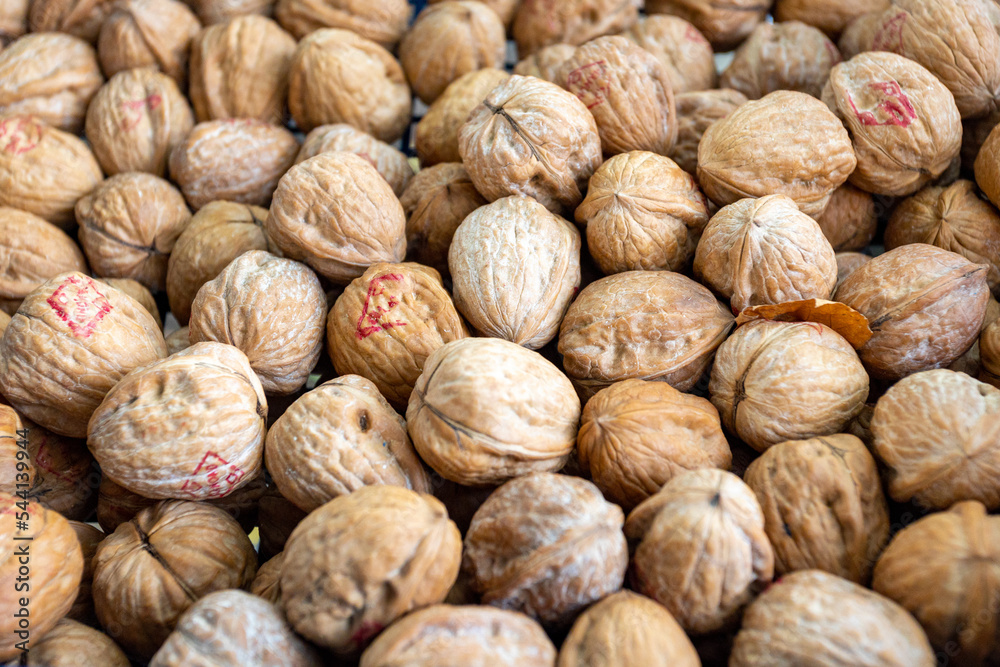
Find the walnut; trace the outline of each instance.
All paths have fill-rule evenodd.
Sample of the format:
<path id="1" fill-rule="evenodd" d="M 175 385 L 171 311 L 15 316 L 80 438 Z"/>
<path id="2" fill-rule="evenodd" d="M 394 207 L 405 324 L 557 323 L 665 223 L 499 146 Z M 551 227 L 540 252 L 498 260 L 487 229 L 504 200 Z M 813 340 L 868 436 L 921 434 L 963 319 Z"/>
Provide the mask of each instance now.
<path id="1" fill-rule="evenodd" d="M 515 664 L 521 667 L 553 667 L 556 657 L 556 650 L 542 628 L 530 618 L 514 612 L 483 606 L 435 605 L 408 615 L 394 624 L 377 638 L 362 655 L 360 667 L 387 667 L 405 664 L 411 667 L 442 667 L 446 665 L 484 665 L 493 663 L 500 655 L 509 664 Z"/>
<path id="2" fill-rule="evenodd" d="M 317 127 L 308 134 L 296 158 L 296 164 L 321 153 L 339 151 L 353 153 L 368 161 L 390 185 L 397 196 L 401 196 L 414 176 L 414 171 L 405 154 L 396 148 L 346 124 L 334 124 Z"/>
<path id="3" fill-rule="evenodd" d="M 530 56 L 542 48 L 557 43 L 580 45 L 602 36 L 619 33 L 631 27 L 638 19 L 640 0 L 522 0 L 512 26 L 512 32 L 520 57 Z"/>
<path id="4" fill-rule="evenodd" d="M 837 252 L 862 250 L 870 244 L 874 237 L 878 226 L 878 208 L 871 194 L 857 188 L 848 182 L 833 191 L 826 209 L 815 218 L 826 238 Z"/>
<path id="5" fill-rule="evenodd" d="M 27 440 L 27 450 L 34 472 L 34 478 L 30 488 L 26 490 L 28 496 L 47 509 L 54 510 L 68 520 L 88 520 L 93 514 L 97 501 L 97 488 L 100 477 L 98 469 L 84 442 L 58 435 L 38 425 L 26 418 L 22 418 L 22 430 L 20 435 Z M 12 494 L 16 489 L 10 488 Z"/>
<path id="6" fill-rule="evenodd" d="M 411 610 L 441 602 L 458 575 L 461 556 L 461 538 L 453 522 L 448 519 L 444 506 L 431 496 L 395 486 L 368 486 L 334 499 L 309 514 L 293 532 L 287 543 L 280 579 L 283 608 L 292 627 L 305 638 L 340 655 L 356 655 L 380 630 Z"/>
<path id="7" fill-rule="evenodd" d="M 53 127 L 76 134 L 83 128 L 87 106 L 104 81 L 93 48 L 84 41 L 63 33 L 52 32 L 30 34 L 18 39 L 0 52 L 0 79 L 4 82 L 0 90 L 0 115 L 29 115 Z M 0 139 L 0 143 L 9 145 L 10 139 Z"/>
<path id="8" fill-rule="evenodd" d="M 67 614 L 66 618 L 96 626 L 97 622 L 92 596 L 93 558 L 99 544 L 106 536 L 104 532 L 91 524 L 78 521 L 69 521 L 70 524 L 77 536 L 83 557 L 83 567 L 80 585 L 72 607 Z"/>
<path id="9" fill-rule="evenodd" d="M 292 167 L 278 184 L 264 228 L 270 239 L 287 257 L 304 262 L 321 275 L 338 284 L 346 284 L 363 274 L 372 263 L 402 261 L 406 252 L 405 215 L 390 186 L 366 160 L 351 153 L 331 152 L 318 155 Z"/>
<path id="10" fill-rule="evenodd" d="M 505 27 L 509 27 L 513 20 L 517 10 L 520 6 L 521 0 L 479 0 L 486 6 L 493 10 L 499 16 Z M 450 0 L 428 0 L 427 5 L 433 5 Z"/>
<path id="11" fill-rule="evenodd" d="M 167 500 L 141 511 L 133 520 L 122 524 L 99 545 L 94 560 L 94 599 L 97 615 L 103 627 L 130 654 L 146 659 L 152 656 L 168 637 L 185 611 L 200 598 L 217 590 L 248 587 L 255 574 L 257 563 L 253 545 L 237 522 L 220 509 L 205 504 L 178 500 Z"/>
<path id="12" fill-rule="evenodd" d="M 984 142 L 975 160 L 974 167 L 975 180 L 986 196 L 996 205 L 1000 200 L 1000 170 L 997 166 L 1000 155 L 1000 128 L 999 123 L 990 133 Z"/>
<path id="13" fill-rule="evenodd" d="M 306 517 L 307 513 L 280 495 L 273 483 L 260 500 L 259 509 L 259 520 L 260 554 L 261 558 L 268 558 L 282 551 L 290 535 L 300 522 Z"/>
<path id="14" fill-rule="evenodd" d="M 612 275 L 594 282 L 583 289 L 570 307 L 561 325 L 558 348 L 566 371 L 585 400 L 601 389 L 618 381 L 633 378 L 663 381 L 683 392 L 694 387 L 710 364 L 712 357 L 733 326 L 733 317 L 708 289 L 681 274 L 663 271 L 632 271 Z"/>
<path id="15" fill-rule="evenodd" d="M 28 31 L 29 0 L 9 0 L 0 6 L 0 49 Z"/>
<path id="16" fill-rule="evenodd" d="M 524 76 L 531 76 L 555 83 L 560 66 L 572 56 L 577 47 L 571 44 L 559 43 L 546 46 L 519 61 L 512 70 L 513 74 Z"/>
<path id="17" fill-rule="evenodd" d="M 180 192 L 164 179 L 146 173 L 125 173 L 110 177 L 77 202 L 75 209 L 77 220 L 80 226 L 79 239 L 90 264 L 99 276 L 131 278 L 156 291 L 165 288 L 168 257 L 177 239 L 192 216 Z"/>
<path id="18" fill-rule="evenodd" d="M 137 302 L 112 287 L 99 284 L 81 273 L 73 272 L 55 276 L 28 295 L 0 341 L 0 389 L 7 400 L 25 416 L 60 435 L 81 438 L 86 436 L 88 421 L 109 390 L 131 369 L 156 361 L 167 353 L 163 337 L 151 315 Z M 36 361 L 43 356 L 47 363 L 40 365 Z"/>
<path id="19" fill-rule="evenodd" d="M 795 667 L 805 663 L 837 667 L 932 667 L 937 662 L 924 632 L 914 618 L 899 605 L 856 584 L 819 570 L 807 570 L 786 575 L 769 588 L 750 605 L 743 617 L 742 627 L 736 637 L 729 663 L 731 667 Z"/>
<path id="20" fill-rule="evenodd" d="M 430 5 L 422 11 L 399 45 L 399 60 L 415 93 L 427 104 L 431 104 L 441 95 L 448 85 L 466 73 L 487 67 L 503 69 L 506 52 L 505 26 L 497 14 L 481 3 L 461 0 Z"/>
<path id="21" fill-rule="evenodd" d="M 962 147 L 960 152 L 961 160 L 961 169 L 967 172 L 973 172 L 976 159 L 983 145 L 991 132 L 1000 122 L 1000 108 L 992 110 L 988 115 L 977 118 L 963 120 Z M 1000 13 L 1000 3 L 996 8 Z"/>
<path id="22" fill-rule="evenodd" d="M 172 151 L 169 164 L 171 178 L 177 183 L 191 207 L 196 210 L 213 201 L 223 200 L 266 207 L 280 179 L 293 164 L 299 145 L 294 135 L 285 128 L 250 119 L 230 119 L 199 123 L 180 145 Z"/>
<path id="23" fill-rule="evenodd" d="M 982 331 L 979 342 L 981 357 L 981 365 L 979 379 L 1000 389 L 1000 323 L 995 321 Z"/>
<path id="24" fill-rule="evenodd" d="M 191 10 L 184 4 L 175 0 L 116 0 L 114 10 L 102 25 L 98 41 L 98 53 L 102 68 L 107 76 L 111 76 L 120 71 L 143 67 L 155 67 L 174 79 L 183 90 L 186 85 L 190 45 L 201 29 L 201 24 Z"/>
<path id="25" fill-rule="evenodd" d="M 881 12 L 889 7 L 891 0 L 776 0 L 773 7 L 773 13 L 775 20 L 780 22 L 799 21 L 820 29 L 832 39 L 837 39 L 849 24 L 857 18 L 869 12 Z"/>
<path id="26" fill-rule="evenodd" d="M 677 112 L 678 138 L 669 156 L 683 169 L 692 174 L 696 173 L 698 160 L 698 148 L 704 133 L 712 123 L 727 116 L 748 100 L 743 94 L 731 89 L 720 89 L 678 94 L 675 98 Z"/>
<path id="27" fill-rule="evenodd" d="M 284 553 L 283 550 L 259 567 L 250 588 L 251 593 L 260 597 L 276 606 L 280 610 L 281 591 L 280 584 L 280 571 L 284 561 Z"/>
<path id="28" fill-rule="evenodd" d="M 640 18 L 636 24 L 621 34 L 657 57 L 666 70 L 673 92 L 677 94 L 716 88 L 717 78 L 713 49 L 702 34 L 690 23 L 678 17 L 666 15 L 654 15 Z"/>
<path id="29" fill-rule="evenodd" d="M 463 570 L 471 576 L 473 589 L 482 595 L 482 603 L 525 613 L 545 625 L 556 628 L 568 626 L 586 606 L 621 589 L 628 560 L 627 544 L 621 530 L 625 516 L 619 507 L 604 500 L 598 488 L 584 479 L 544 472 L 535 472 L 514 479 L 499 487 L 476 512 L 465 539 Z"/>
<path id="30" fill-rule="evenodd" d="M 233 118 L 252 118 L 280 125 L 284 119 L 291 60 L 296 48 L 295 39 L 266 17 L 253 14 L 234 18 L 226 22 L 205 29 L 191 42 L 190 63 L 190 98 L 199 121 Z"/>
<path id="31" fill-rule="evenodd" d="M 190 346 L 189 333 L 189 328 L 185 326 L 164 337 L 167 347 L 168 355 L 172 355 Z"/>
<path id="32" fill-rule="evenodd" d="M 206 26 L 216 25 L 244 15 L 255 14 L 266 16 L 270 16 L 274 10 L 275 0 L 184 0 L 196 13 L 201 23 Z"/>
<path id="33" fill-rule="evenodd" d="M 374 3 L 363 0 L 278 0 L 275 9 L 275 16 L 284 28 L 300 39 L 321 28 L 340 28 L 355 33 L 361 37 L 375 42 L 387 49 L 392 49 L 400 40 L 409 26 L 413 8 L 406 0 L 380 0 Z"/>
<path id="34" fill-rule="evenodd" d="M 709 41 L 717 51 L 728 51 L 738 46 L 764 18 L 770 6 L 770 2 L 759 2 L 751 0 L 646 0 L 646 11 L 650 14 L 666 13 L 680 17 L 692 23 Z"/>
<path id="35" fill-rule="evenodd" d="M 860 252 L 841 252 L 836 254 L 838 270 L 837 288 L 849 276 L 855 271 L 871 261 L 872 257 Z"/>
<path id="36" fill-rule="evenodd" d="M 689 634 L 703 634 L 734 625 L 742 609 L 772 578 L 774 556 L 764 530 L 764 515 L 751 489 L 732 473 L 709 468 L 681 473 L 631 512 L 625 525 L 625 536 L 637 542 L 632 569 L 633 582 L 637 591 L 663 604 Z"/>
<path id="37" fill-rule="evenodd" d="M 577 97 L 553 84 L 534 78 L 514 75 L 499 85 L 473 110 L 459 132 L 459 148 L 462 160 L 479 192 L 492 201 L 508 195 L 521 194 L 531 196 L 555 213 L 574 208 L 582 201 L 586 182 L 601 163 L 601 144 L 594 116 Z"/>
<path id="38" fill-rule="evenodd" d="M 501 69 L 491 68 L 483 68 L 463 75 L 450 84 L 431 106 L 417 124 L 415 132 L 415 147 L 423 168 L 443 162 L 462 162 L 459 150 L 459 131 L 472 110 L 476 108 L 494 88 L 508 79 L 510 75 Z"/>
<path id="39" fill-rule="evenodd" d="M 118 645 L 107 635 L 84 624 L 64 617 L 39 639 L 32 639 L 27 660 L 24 664 L 28 667 L 71 667 L 82 664 L 97 665 L 104 667 L 130 667 L 131 663 Z"/>
<path id="40" fill-rule="evenodd" d="M 25 439 L 24 424 L 20 415 L 10 406 L 0 402 L 0 453 L 5 461 L 14 463 L 9 463 L 0 469 L 0 493 L 15 494 L 18 489 L 18 482 L 25 485 L 21 489 L 30 489 L 33 485 L 37 473 L 35 464 L 27 450 L 27 444 Z"/>
<path id="41" fill-rule="evenodd" d="M 449 250 L 449 267 L 454 287 L 455 305 L 475 330 L 484 335 L 505 339 L 531 349 L 541 348 L 557 335 L 560 322 L 580 284 L 580 234 L 572 224 L 547 210 L 542 204 L 527 196 L 502 198 L 471 213 L 457 229 Z"/>
<path id="42" fill-rule="evenodd" d="M 746 197 L 782 194 L 792 198 L 804 214 L 817 215 L 825 208 L 833 191 L 847 180 L 857 163 L 849 136 L 841 122 L 822 102 L 806 94 L 792 91 L 775 91 L 758 100 L 747 102 L 705 131 L 699 146 L 697 174 L 699 182 L 706 193 L 717 205 L 724 206 Z"/>
<path id="43" fill-rule="evenodd" d="M 102 24 L 113 9 L 113 0 L 33 0 L 29 16 L 29 25 L 32 33 L 48 32 L 62 32 L 72 35 L 92 44 L 96 42 Z"/>
<path id="44" fill-rule="evenodd" d="M 979 334 L 989 294 L 987 284 L 988 266 L 971 263 L 961 255 L 922 243 L 916 243 L 899 247 L 874 258 L 849 276 L 837 289 L 835 299 L 866 315 L 875 334 L 858 352 L 869 373 L 875 378 L 896 380 L 915 372 L 946 366 L 968 349 Z"/>
<path id="45" fill-rule="evenodd" d="M 100 281 L 113 287 L 131 297 L 142 305 L 153 318 L 157 325 L 158 329 L 163 330 L 163 324 L 156 301 L 149 289 L 140 283 L 134 280 L 125 278 L 102 278 Z"/>
<path id="46" fill-rule="evenodd" d="M 862 14 L 850 21 L 842 33 L 838 41 L 838 48 L 844 60 L 848 60 L 861 53 L 870 51 L 873 38 L 880 26 L 881 14 L 888 7 L 884 6 L 879 9 Z M 877 0 L 878 3 L 884 3 L 886 0 Z"/>
<path id="47" fill-rule="evenodd" d="M 298 127 L 307 132 L 318 126 L 333 123 L 347 123 L 383 141 L 393 142 L 400 138 L 410 123 L 411 97 L 402 67 L 390 53 L 376 43 L 346 30 L 323 29 L 309 35 L 298 44 L 292 62 L 289 77 L 289 109 Z"/>
<path id="48" fill-rule="evenodd" d="M 4 311 L 0 309 L 0 338 L 2 338 L 11 320 L 11 316 Z"/>

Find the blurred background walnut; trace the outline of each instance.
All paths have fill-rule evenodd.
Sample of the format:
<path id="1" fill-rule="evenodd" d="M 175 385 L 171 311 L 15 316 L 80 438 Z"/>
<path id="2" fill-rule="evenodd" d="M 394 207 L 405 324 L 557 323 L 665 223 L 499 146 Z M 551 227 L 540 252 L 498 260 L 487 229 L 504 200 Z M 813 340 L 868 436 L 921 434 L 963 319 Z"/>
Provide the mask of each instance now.
<path id="1" fill-rule="evenodd" d="M 531 76 L 555 83 L 560 66 L 574 53 L 577 47 L 571 44 L 559 43 L 543 47 L 534 53 L 521 59 L 513 68 L 512 73 L 523 76 Z"/>
<path id="2" fill-rule="evenodd" d="M 92 44 L 96 42 L 102 23 L 113 10 L 113 0 L 33 0 L 29 16 L 29 25 L 32 32 L 50 32 L 58 31 L 72 35 Z"/>
<path id="3" fill-rule="evenodd" d="M 413 168 L 409 163 L 405 153 L 386 143 L 347 124 L 333 124 L 316 127 L 306 137 L 296 159 L 298 163 L 324 152 L 340 151 L 353 153 L 369 161 L 390 185 L 397 197 L 401 196 L 415 174 Z"/>
<path id="4" fill-rule="evenodd" d="M 274 10 L 276 18 L 282 26 L 300 40 L 315 31 L 325 28 L 336 28 L 348 30 L 366 39 L 374 41 L 387 49 L 393 49 L 408 29 L 413 10 L 411 4 L 405 0 L 380 0 L 374 3 L 367 0 L 278 0 Z"/>
<path id="5" fill-rule="evenodd" d="M 114 10 L 102 25 L 98 42 L 98 53 L 104 74 L 109 77 L 122 70 L 151 66 L 156 67 L 175 80 L 181 88 L 185 88 L 190 44 L 202 27 L 192 11 L 184 4 L 176 0 L 116 0 Z"/>
<path id="6" fill-rule="evenodd" d="M 640 18 L 636 24 L 621 34 L 657 57 L 666 70 L 674 94 L 705 90 L 716 88 L 716 65 L 711 45 L 693 25 L 678 17 L 667 15 L 653 15 Z"/>
<path id="7" fill-rule="evenodd" d="M 669 155 L 683 169 L 690 174 L 696 174 L 698 161 L 698 148 L 704 133 L 712 123 L 728 115 L 747 100 L 743 94 L 731 89 L 713 89 L 675 95 L 675 100 L 677 112 L 678 138 Z"/>
<path id="8" fill-rule="evenodd" d="M 91 524 L 78 521 L 70 521 L 71 526 L 76 534 L 81 547 L 84 563 L 80 585 L 72 606 L 65 618 L 92 626 L 96 626 L 98 622 L 94 608 L 92 593 L 93 567 L 93 558 L 100 543 L 106 536 L 104 532 Z"/>
<path id="9" fill-rule="evenodd" d="M 123 651 L 107 634 L 69 618 L 64 618 L 38 640 L 31 641 L 31 648 L 27 656 L 26 667 L 61 667 L 76 664 L 102 665 L 104 667 L 130 667 L 131 664 Z"/>
<path id="10" fill-rule="evenodd" d="M 520 57 L 530 56 L 543 47 L 558 43 L 580 45 L 601 36 L 619 33 L 633 25 L 638 19 L 639 0 L 522 0 L 512 26 L 512 35 L 517 44 Z"/>
<path id="11" fill-rule="evenodd" d="M 878 227 L 878 208 L 872 195 L 859 189 L 849 182 L 843 184 L 832 193 L 828 204 L 824 211 L 814 218 L 819 225 L 824 235 L 836 252 L 862 250 L 870 244 L 874 238 Z"/>
<path id="12" fill-rule="evenodd" d="M 721 51 L 731 50 L 740 44 L 764 18 L 771 3 L 751 0 L 646 0 L 646 11 L 650 14 L 671 14 L 689 21 L 705 36 L 716 50 Z"/>
<path id="13" fill-rule="evenodd" d="M 156 301 L 152 293 L 148 288 L 137 281 L 127 278 L 100 278 L 101 282 L 108 284 L 131 297 L 139 303 L 150 313 L 157 325 L 157 328 L 163 330 L 163 324 Z"/>
<path id="14" fill-rule="evenodd" d="M 890 0 L 774 0 L 773 13 L 776 21 L 784 22 L 791 21 L 799 21 L 820 29 L 832 39 L 837 39 L 844 30 L 853 20 L 866 13 L 873 12 L 880 12 L 889 7 Z"/>
<path id="15" fill-rule="evenodd" d="M 254 14 L 266 16 L 270 16 L 273 12 L 275 0 L 184 0 L 187 5 L 193 9 L 204 26 L 209 26 L 223 23 L 240 16 Z"/>

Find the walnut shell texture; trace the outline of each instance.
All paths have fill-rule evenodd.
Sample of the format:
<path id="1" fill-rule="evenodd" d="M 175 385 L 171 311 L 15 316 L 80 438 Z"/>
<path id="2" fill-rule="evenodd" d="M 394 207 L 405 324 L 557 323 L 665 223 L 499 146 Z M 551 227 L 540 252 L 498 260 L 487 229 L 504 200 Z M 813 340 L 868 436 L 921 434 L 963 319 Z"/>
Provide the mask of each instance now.
<path id="1" fill-rule="evenodd" d="M 173 0 L 116 0 L 114 10 L 102 25 L 98 41 L 98 53 L 102 68 L 107 76 L 112 76 L 120 71 L 142 67 L 156 67 L 175 80 L 182 89 L 186 86 L 190 44 L 201 29 L 201 25 L 194 13 L 184 3 Z"/>
<path id="2" fill-rule="evenodd" d="M 104 667 L 130 667 L 131 664 L 125 654 L 112 639 L 102 632 L 65 617 L 39 639 L 30 642 L 30 650 L 26 663 L 27 667 L 72 667 L 79 664 L 100 665 Z"/>
<path id="3" fill-rule="evenodd" d="M 858 252 L 841 252 L 836 255 L 838 267 L 838 288 L 845 279 L 855 271 L 871 261 L 872 257 L 868 255 Z"/>
<path id="4" fill-rule="evenodd" d="M 29 25 L 32 33 L 57 31 L 72 35 L 92 44 L 96 42 L 101 25 L 113 9 L 113 3 L 109 0 L 35 0 L 30 4 Z"/>
<path id="5" fill-rule="evenodd" d="M 35 475 L 31 486 L 27 491 L 28 497 L 36 501 L 47 509 L 54 510 L 68 520 L 86 520 L 91 517 L 96 506 L 99 472 L 93 458 L 87 450 L 84 441 L 57 435 L 24 417 L 22 436 L 26 431 L 27 449 Z"/>
<path id="6" fill-rule="evenodd" d="M 339 151 L 354 153 L 371 163 L 390 185 L 397 196 L 401 196 L 415 174 L 403 152 L 347 124 L 333 124 L 314 128 L 306 137 L 296 159 L 298 163 L 324 152 Z"/>
<path id="7" fill-rule="evenodd" d="M 87 272 L 86 264 L 83 254 L 73 240 L 62 230 L 37 216 L 17 209 L 0 206 L 0 293 L 0 301 L 20 302 L 32 291 L 53 276 L 70 271 Z"/>
<path id="8" fill-rule="evenodd" d="M 562 43 L 580 45 L 602 36 L 619 33 L 631 27 L 638 19 L 639 0 L 522 0 L 514 20 L 511 31 L 521 57 L 530 56 L 540 49 L 553 44 Z"/>
<path id="9" fill-rule="evenodd" d="M 833 191 L 826 209 L 814 218 L 836 252 L 849 251 L 860 251 L 869 245 L 875 236 L 878 225 L 878 208 L 871 194 L 859 189 L 848 182 Z"/>
<path id="10" fill-rule="evenodd" d="M 693 24 L 709 41 L 717 51 L 728 51 L 739 45 L 763 19 L 769 8 L 771 2 L 759 2 L 755 0 L 646 0 L 646 11 L 650 14 L 666 13 L 680 17 Z"/>
<path id="11" fill-rule="evenodd" d="M 678 138 L 669 156 L 683 169 L 690 174 L 696 174 L 698 160 L 698 150 L 703 134 L 712 123 L 728 115 L 747 100 L 746 96 L 737 91 L 729 89 L 715 89 L 676 94 L 675 99 L 677 112 Z"/>
<path id="12" fill-rule="evenodd" d="M 678 17 L 666 15 L 654 15 L 640 18 L 638 22 L 622 35 L 654 55 L 665 67 L 673 92 L 677 94 L 716 88 L 716 67 L 712 47 L 702 34 L 690 23 Z"/>
<path id="13" fill-rule="evenodd" d="M 1000 325 L 995 321 L 983 330 L 980 339 L 981 366 L 979 379 L 1000 389 Z"/>
<path id="14" fill-rule="evenodd" d="M 280 586 L 280 570 L 285 558 L 283 550 L 261 565 L 258 569 L 250 589 L 251 593 L 260 597 L 276 606 L 280 610 L 281 591 Z"/>
<path id="15" fill-rule="evenodd" d="M 800 21 L 820 29 L 832 39 L 838 38 L 851 22 L 862 15 L 871 12 L 881 12 L 890 6 L 890 0 L 776 0 L 773 7 L 773 14 L 777 22 Z"/>
<path id="16" fill-rule="evenodd" d="M 208 26 L 226 22 L 234 18 L 250 14 L 257 14 L 265 16 L 270 16 L 274 10 L 275 0 L 184 0 L 194 10 L 203 25 Z"/>
<path id="17" fill-rule="evenodd" d="M 524 76 L 531 76 L 555 83 L 562 64 L 572 56 L 577 47 L 571 44 L 560 43 L 546 46 L 519 61 L 512 70 L 513 74 Z"/>
<path id="18" fill-rule="evenodd" d="M 282 26 L 298 39 L 322 28 L 338 28 L 351 31 L 388 49 L 392 49 L 405 33 L 409 25 L 413 10 L 412 6 L 405 0 L 381 0 L 375 3 L 364 0 L 278 0 L 275 9 L 275 16 Z"/>
<path id="19" fill-rule="evenodd" d="M 29 0 L 11 0 L 0 6 L 0 48 L 10 43 L 28 31 Z"/>
<path id="20" fill-rule="evenodd" d="M 1000 200 L 1000 168 L 998 168 L 998 159 L 1000 159 L 1000 128 L 1000 123 L 988 134 L 975 159 L 974 166 L 974 173 L 976 182 L 984 193 L 995 206 Z"/>
<path id="21" fill-rule="evenodd" d="M 17 482 L 28 485 L 22 488 L 29 488 L 33 485 L 37 472 L 35 464 L 31 459 L 24 437 L 24 422 L 19 414 L 10 406 L 0 402 L 0 453 L 5 461 L 16 462 L 12 465 L 8 464 L 0 470 L 0 492 L 14 495 L 18 489 Z"/>

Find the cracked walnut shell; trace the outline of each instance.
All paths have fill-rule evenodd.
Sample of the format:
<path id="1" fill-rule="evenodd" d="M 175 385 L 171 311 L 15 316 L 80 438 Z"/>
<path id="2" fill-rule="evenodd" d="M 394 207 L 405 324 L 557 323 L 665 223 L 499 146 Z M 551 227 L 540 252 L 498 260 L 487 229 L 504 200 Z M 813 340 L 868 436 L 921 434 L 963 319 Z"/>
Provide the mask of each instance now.
<path id="1" fill-rule="evenodd" d="M 190 45 L 201 29 L 201 24 L 187 5 L 176 0 L 116 0 L 113 11 L 102 25 L 98 41 L 98 53 L 102 68 L 107 76 L 112 76 L 120 71 L 144 67 L 155 67 L 174 79 L 183 90 L 186 86 Z"/>
<path id="2" fill-rule="evenodd" d="M 640 18 L 638 22 L 622 35 L 654 55 L 664 65 L 674 94 L 712 89 L 716 88 L 717 75 L 713 50 L 708 41 L 692 24 L 676 16 L 662 15 L 653 15 Z"/>
<path id="3" fill-rule="evenodd" d="M 722 52 L 732 50 L 740 44 L 764 18 L 770 6 L 770 1 L 750 0 L 646 0 L 646 10 L 650 15 L 663 13 L 677 16 L 693 24 L 709 41 L 716 50 Z"/>
<path id="4" fill-rule="evenodd" d="M 276 18 L 282 26 L 300 40 L 315 31 L 325 28 L 338 28 L 352 32 L 366 39 L 376 42 L 386 49 L 392 49 L 402 37 L 410 24 L 413 8 L 406 0 L 380 0 L 373 2 L 366 0 L 278 0 L 274 10 Z"/>
<path id="5" fill-rule="evenodd" d="M 37 216 L 17 209 L 0 206 L 0 299 L 0 305 L 12 315 L 28 294 L 50 278 L 69 271 L 87 272 L 86 264 L 83 254 L 75 242 L 62 230 Z"/>
<path id="6" fill-rule="evenodd" d="M 353 153 L 368 161 L 390 185 L 397 197 L 401 196 L 413 177 L 414 172 L 403 152 L 384 142 L 347 124 L 322 125 L 312 130 L 306 137 L 296 159 L 296 164 L 322 153 L 338 151 Z"/>
<path id="7" fill-rule="evenodd" d="M 682 93 L 675 96 L 677 115 L 678 135 L 677 140 L 669 156 L 685 171 L 691 174 L 696 174 L 698 159 L 698 148 L 704 133 L 712 123 L 727 116 L 748 100 L 743 94 L 731 89 L 714 89 L 687 93 Z"/>

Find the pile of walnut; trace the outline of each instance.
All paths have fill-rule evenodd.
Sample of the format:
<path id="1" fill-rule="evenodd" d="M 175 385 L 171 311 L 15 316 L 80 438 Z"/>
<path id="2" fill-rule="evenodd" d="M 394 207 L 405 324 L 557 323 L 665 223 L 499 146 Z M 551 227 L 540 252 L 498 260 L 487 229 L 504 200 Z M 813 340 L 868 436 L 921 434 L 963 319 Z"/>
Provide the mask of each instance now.
<path id="1" fill-rule="evenodd" d="M 0 663 L 40 666 L 399 667 L 983 666 L 1000 664 L 1000 517 L 1000 415 L 1000 84 L 1000 6 L 992 0 L 667 0 L 433 0 L 419 13 L 403 0 L 0 0 Z"/>

